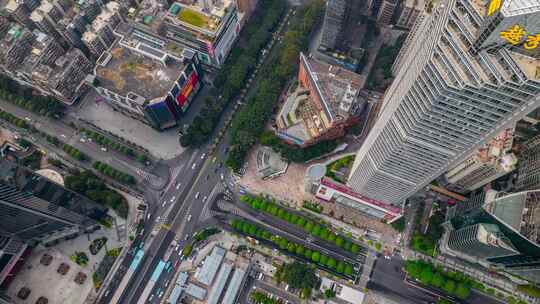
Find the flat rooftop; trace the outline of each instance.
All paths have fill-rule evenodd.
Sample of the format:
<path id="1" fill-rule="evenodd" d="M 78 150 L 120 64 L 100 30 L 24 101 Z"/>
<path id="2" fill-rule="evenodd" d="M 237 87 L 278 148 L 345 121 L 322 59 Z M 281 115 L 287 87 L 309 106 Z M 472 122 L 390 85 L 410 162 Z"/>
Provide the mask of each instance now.
<path id="1" fill-rule="evenodd" d="M 222 26 L 222 21 L 232 9 L 234 5 L 233 1 L 229 0 L 219 1 L 215 4 L 212 4 L 211 1 L 191 1 L 182 0 L 172 4 L 168 10 L 169 18 L 190 28 L 203 31 L 209 33 L 214 33 L 219 31 Z M 208 4 L 204 5 L 207 2 Z"/>
<path id="2" fill-rule="evenodd" d="M 301 60 L 306 67 L 312 79 L 316 84 L 317 91 L 325 105 L 325 110 L 332 121 L 339 115 L 346 119 L 350 113 L 351 105 L 357 102 L 357 95 L 361 87 L 362 79 L 360 75 L 335 65 L 331 65 L 307 56 L 300 54 Z"/>
<path id="3" fill-rule="evenodd" d="M 184 64 L 172 58 L 168 57 L 166 65 L 159 61 L 155 60 L 133 51 L 117 44 L 98 59 L 95 73 L 101 87 L 103 87 L 120 95 L 125 96 L 129 93 L 134 93 L 148 100 L 164 96 L 170 90 L 184 68 Z"/>
<path id="4" fill-rule="evenodd" d="M 494 215 L 528 239 L 535 243 L 540 244 L 540 190 L 533 190 L 509 194 L 496 199 L 492 203 L 488 203 L 485 207 L 488 212 Z"/>

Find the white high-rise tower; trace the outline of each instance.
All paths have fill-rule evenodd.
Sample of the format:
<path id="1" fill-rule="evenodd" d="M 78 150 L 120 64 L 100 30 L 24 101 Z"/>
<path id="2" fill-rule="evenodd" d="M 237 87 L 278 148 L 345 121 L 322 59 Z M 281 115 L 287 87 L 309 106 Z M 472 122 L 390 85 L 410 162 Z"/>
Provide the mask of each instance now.
<path id="1" fill-rule="evenodd" d="M 502 130 L 509 127 L 528 113 L 540 106 L 540 0 L 434 0 L 424 19 L 407 40 L 394 68 L 397 73 L 395 80 L 386 93 L 379 117 L 357 154 L 348 183 L 355 190 L 369 197 L 398 205 L 407 198 L 466 157 Z"/>

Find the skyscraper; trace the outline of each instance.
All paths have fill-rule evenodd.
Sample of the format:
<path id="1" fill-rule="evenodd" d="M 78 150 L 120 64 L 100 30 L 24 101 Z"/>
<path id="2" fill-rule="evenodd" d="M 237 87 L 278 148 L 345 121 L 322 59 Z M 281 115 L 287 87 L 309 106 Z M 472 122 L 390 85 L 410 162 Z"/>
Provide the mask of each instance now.
<path id="1" fill-rule="evenodd" d="M 0 236 L 14 238 L 31 244 L 39 242 L 51 242 L 66 237 L 79 234 L 97 228 L 97 221 L 106 216 L 107 208 L 103 207 L 88 199 L 68 190 L 61 186 L 16 164 L 6 160 L 0 160 Z"/>
<path id="2" fill-rule="evenodd" d="M 530 112 L 540 106 L 540 67 L 539 42 L 540 28 L 540 5 L 534 1 L 520 1 L 516 0 L 494 1 L 490 4 L 481 1 L 443 0 L 436 3 L 414 33 L 396 64 L 400 66 L 394 81 L 386 93 L 379 117 L 357 154 L 348 183 L 354 190 L 372 198 L 400 205 L 404 200 L 450 168 L 456 165 L 502 130 L 509 127 Z"/>
<path id="3" fill-rule="evenodd" d="M 331 50 L 335 49 L 339 42 L 339 38 L 341 34 L 343 26 L 344 21 L 346 17 L 347 5 L 347 1 L 343 0 L 331 0 L 327 2 L 323 25 L 322 29 L 320 45 L 323 49 L 327 49 Z"/>
<path id="4" fill-rule="evenodd" d="M 475 196 L 465 203 L 452 207 L 447 214 L 449 233 L 447 244 L 449 249 L 465 255 L 464 258 L 471 258 L 492 266 L 499 267 L 510 273 L 516 274 L 523 278 L 540 284 L 540 190 L 526 191 L 510 194 L 489 190 L 487 193 Z"/>

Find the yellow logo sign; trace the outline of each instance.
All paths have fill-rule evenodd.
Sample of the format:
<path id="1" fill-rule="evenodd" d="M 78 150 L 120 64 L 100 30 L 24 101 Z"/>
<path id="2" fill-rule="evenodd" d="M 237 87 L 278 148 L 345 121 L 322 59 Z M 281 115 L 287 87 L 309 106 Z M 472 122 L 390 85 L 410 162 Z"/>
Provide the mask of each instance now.
<path id="1" fill-rule="evenodd" d="M 490 5 L 489 3 L 487 15 L 489 16 L 498 11 L 502 4 L 502 0 L 491 0 Z"/>
<path id="2" fill-rule="evenodd" d="M 504 40 L 513 45 L 517 45 L 521 43 L 525 35 L 527 38 L 523 45 L 524 49 L 535 49 L 539 46 L 540 42 L 540 33 L 534 34 L 529 35 L 525 30 L 523 26 L 516 24 L 509 28 L 505 31 L 500 31 L 500 37 Z"/>

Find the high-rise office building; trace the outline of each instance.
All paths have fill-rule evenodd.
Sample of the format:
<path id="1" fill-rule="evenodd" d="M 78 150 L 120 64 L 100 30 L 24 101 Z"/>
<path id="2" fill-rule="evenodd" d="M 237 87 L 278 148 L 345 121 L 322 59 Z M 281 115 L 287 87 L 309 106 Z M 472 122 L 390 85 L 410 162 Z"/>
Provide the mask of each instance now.
<path id="1" fill-rule="evenodd" d="M 335 49 L 339 41 L 343 27 L 343 24 L 345 20 L 347 8 L 347 0 L 331 0 L 327 2 L 323 25 L 322 29 L 320 45 L 322 48 L 331 50 Z"/>
<path id="2" fill-rule="evenodd" d="M 516 188 L 520 190 L 529 190 L 540 189 L 540 134 L 528 140 L 528 141 L 523 144 L 519 159 L 518 168 L 518 177 L 516 183 Z"/>
<path id="3" fill-rule="evenodd" d="M 395 10 L 398 4 L 397 0 L 382 0 L 377 15 L 377 23 L 381 25 L 387 25 L 391 23 Z"/>
<path id="4" fill-rule="evenodd" d="M 464 255 L 460 257 L 475 259 L 487 265 L 500 268 L 533 282 L 540 283 L 540 190 L 526 191 L 508 194 L 490 190 L 486 193 L 476 195 L 469 201 L 451 208 L 447 214 L 448 225 L 450 229 L 447 244 L 449 249 Z"/>
<path id="5" fill-rule="evenodd" d="M 511 0 L 496 2 L 493 7 L 480 1 L 444 0 L 437 3 L 415 31 L 398 63 L 400 67 L 393 83 L 386 93 L 378 119 L 357 154 L 348 183 L 355 190 L 374 199 L 399 204 L 440 175 L 463 160 L 502 130 L 511 126 L 530 112 L 540 106 L 540 61 L 538 37 L 540 30 L 540 6 L 532 2 Z"/>
<path id="6" fill-rule="evenodd" d="M 455 251 L 459 251 L 465 254 L 479 258 L 483 258 L 508 255 L 518 253 L 511 243 L 501 231 L 497 225 L 491 224 L 480 223 L 469 226 L 451 232 L 448 241 L 448 247 Z"/>
<path id="7" fill-rule="evenodd" d="M 464 161 L 460 163 L 445 174 L 445 179 L 449 184 L 447 188 L 452 191 L 461 192 L 467 192 L 475 190 L 507 174 L 516 168 L 517 159 L 512 151 L 514 134 L 514 129 L 510 128 L 505 130 L 493 138 L 484 146 L 475 152 Z"/>
<path id="8" fill-rule="evenodd" d="M 397 19 L 396 25 L 401 27 L 408 28 L 412 28 L 417 21 L 419 16 L 420 16 L 424 10 L 425 4 L 424 0 L 405 0 L 401 5 L 398 18 Z"/>
<path id="9" fill-rule="evenodd" d="M 98 228 L 97 221 L 104 218 L 108 209 L 88 199 L 68 190 L 44 177 L 36 174 L 27 169 L 7 160 L 0 160 L 0 236 L 18 239 L 30 244 L 41 242 L 46 243 L 54 242 L 65 238 Z"/>

